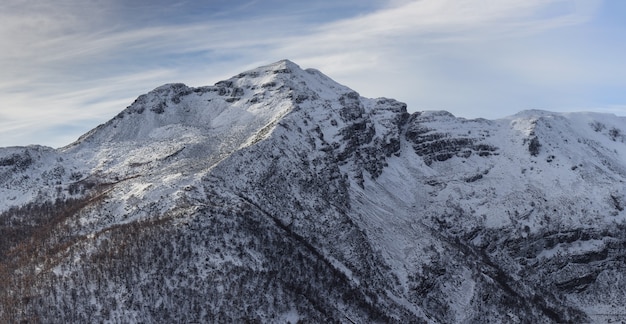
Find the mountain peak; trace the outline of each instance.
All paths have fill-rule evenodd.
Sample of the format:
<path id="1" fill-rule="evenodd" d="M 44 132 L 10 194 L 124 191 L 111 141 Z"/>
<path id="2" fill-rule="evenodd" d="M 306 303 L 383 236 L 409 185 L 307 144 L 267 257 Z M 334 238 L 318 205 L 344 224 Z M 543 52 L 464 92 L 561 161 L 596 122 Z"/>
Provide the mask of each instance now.
<path id="1" fill-rule="evenodd" d="M 509 117 L 510 118 L 537 118 L 551 116 L 561 115 L 560 113 L 548 111 L 547 110 L 535 109 L 526 109 L 528 110 L 523 110 Z"/>
<path id="2" fill-rule="evenodd" d="M 188 88 L 187 85 L 186 85 L 182 83 L 169 83 L 162 85 L 152 90 L 151 92 L 164 92 L 168 91 L 181 89 L 186 88 Z"/>
<path id="3" fill-rule="evenodd" d="M 608 322 L 623 319 L 626 282 L 622 269 L 626 268 L 626 124 L 624 117 L 527 111 L 501 120 L 463 119 L 442 110 L 408 114 L 405 104 L 387 98 L 368 99 L 313 69 L 303 70 L 292 61 L 284 60 L 244 72 L 210 86 L 194 88 L 178 83 L 163 85 L 141 96 L 117 116 L 63 150 L 36 147 L 0 149 L 0 281 L 0 322 L 20 322 L 35 318 L 53 322 L 248 322 L 487 322 Z"/>
<path id="4" fill-rule="evenodd" d="M 296 72 L 304 72 L 298 64 L 286 59 L 284 59 L 279 61 L 248 70 L 237 75 L 229 80 L 243 78 L 247 77 L 250 78 L 256 78 L 260 76 L 268 76 L 284 74 L 290 74 Z"/>
<path id="5" fill-rule="evenodd" d="M 299 65 L 287 59 L 283 59 L 276 62 L 266 65 L 267 68 L 271 68 L 274 71 L 285 71 L 283 72 L 298 70 L 302 70 Z M 279 73 L 281 72 L 276 72 Z"/>
<path id="6" fill-rule="evenodd" d="M 353 93 L 354 91 L 337 83 L 317 70 L 303 70 L 296 64 L 288 60 L 281 60 L 276 62 L 243 72 L 228 79 L 220 81 L 211 86 L 193 88 L 181 83 L 171 83 L 160 86 L 146 94 L 140 96 L 128 107 L 107 123 L 98 127 L 81 137 L 73 146 L 83 142 L 95 142 L 107 143 L 152 138 L 154 131 L 169 125 L 178 125 L 182 127 L 190 127 L 201 133 L 206 133 L 224 126 L 246 128 L 250 125 L 266 124 L 309 98 L 324 98 L 334 100 L 347 93 Z"/>

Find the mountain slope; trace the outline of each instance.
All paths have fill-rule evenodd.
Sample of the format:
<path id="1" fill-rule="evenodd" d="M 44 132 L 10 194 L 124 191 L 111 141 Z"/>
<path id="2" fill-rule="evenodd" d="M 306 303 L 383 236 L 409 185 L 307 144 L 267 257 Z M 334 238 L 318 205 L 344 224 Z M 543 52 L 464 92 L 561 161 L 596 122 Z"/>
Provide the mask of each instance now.
<path id="1" fill-rule="evenodd" d="M 54 322 L 118 321 L 173 322 L 307 321 L 320 322 L 601 322 L 623 318 L 626 281 L 620 270 L 624 268 L 626 184 L 626 121 L 623 117 L 586 113 L 560 114 L 529 110 L 501 120 L 465 120 L 444 112 L 407 112 L 406 105 L 388 98 L 368 99 L 312 69 L 304 70 L 287 60 L 239 74 L 209 87 L 191 88 L 181 84 L 164 85 L 141 97 L 120 114 L 61 150 L 38 147 L 0 149 L 1 244 L 0 267 L 0 316 L 7 321 L 23 320 Z"/>

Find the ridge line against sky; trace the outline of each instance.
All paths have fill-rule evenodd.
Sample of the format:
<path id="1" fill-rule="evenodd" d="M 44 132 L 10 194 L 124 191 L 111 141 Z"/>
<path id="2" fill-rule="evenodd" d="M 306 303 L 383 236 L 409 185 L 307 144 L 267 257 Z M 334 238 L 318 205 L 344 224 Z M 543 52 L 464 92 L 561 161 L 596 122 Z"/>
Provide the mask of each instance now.
<path id="1" fill-rule="evenodd" d="M 556 111 L 595 111 L 626 115 L 626 47 L 624 43 L 626 2 L 593 0 L 392 0 L 388 1 L 356 0 L 299 3 L 283 0 L 251 1 L 200 1 L 130 0 L 90 1 L 64 0 L 45 2 L 30 0 L 5 0 L 0 6 L 0 68 L 0 146 L 39 144 L 58 147 L 68 144 L 87 131 L 115 116 L 137 97 L 165 83 L 182 82 L 192 86 L 209 85 L 248 69 L 287 58 L 305 68 L 315 68 L 367 97 L 390 97 L 408 103 L 410 111 L 427 110 L 447 110 L 460 117 L 500 118 L 527 109 L 542 109 Z"/>

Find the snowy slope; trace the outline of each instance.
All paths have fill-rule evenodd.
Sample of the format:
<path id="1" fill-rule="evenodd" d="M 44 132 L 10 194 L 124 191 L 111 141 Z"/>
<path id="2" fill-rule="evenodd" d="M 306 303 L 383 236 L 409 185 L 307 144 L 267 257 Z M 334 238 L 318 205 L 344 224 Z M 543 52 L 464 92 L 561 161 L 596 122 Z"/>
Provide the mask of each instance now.
<path id="1" fill-rule="evenodd" d="M 406 105 L 388 98 L 368 99 L 313 69 L 305 70 L 286 60 L 239 74 L 212 86 L 193 88 L 180 84 L 166 84 L 141 97 L 118 115 L 61 150 L 35 146 L 0 149 L 0 248 L 1 318 L 11 321 L 34 318 L 56 322 L 79 321 L 257 321 L 418 322 L 601 322 L 625 319 L 626 280 L 620 271 L 625 265 L 626 147 L 626 118 L 613 115 L 527 111 L 499 120 L 466 120 L 442 111 L 407 113 Z"/>

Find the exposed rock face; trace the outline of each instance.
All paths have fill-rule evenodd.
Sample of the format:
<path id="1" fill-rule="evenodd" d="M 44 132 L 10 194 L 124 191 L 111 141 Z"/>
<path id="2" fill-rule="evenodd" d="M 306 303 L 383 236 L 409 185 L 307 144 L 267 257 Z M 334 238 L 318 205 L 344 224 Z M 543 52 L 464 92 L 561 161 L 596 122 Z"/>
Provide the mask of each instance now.
<path id="1" fill-rule="evenodd" d="M 457 122 L 455 117 L 447 112 L 430 112 L 426 114 L 415 113 L 405 134 L 406 139 L 412 143 L 416 154 L 422 157 L 425 163 L 430 166 L 435 161 L 443 162 L 454 157 L 467 158 L 474 154 L 485 157 L 496 153 L 497 148 L 491 145 L 484 143 L 484 138 L 489 137 L 488 122 L 483 120 L 463 121 L 460 123 L 476 123 L 479 125 L 483 122 L 487 127 L 478 136 L 472 135 L 471 130 L 466 134 L 457 134 L 453 135 L 434 128 L 428 128 L 427 123 L 437 120 L 439 122 L 448 119 L 453 123 Z"/>
<path id="2" fill-rule="evenodd" d="M 462 119 L 445 112 L 408 113 L 406 105 L 388 98 L 367 99 L 313 69 L 303 70 L 290 61 L 282 61 L 246 72 L 212 86 L 193 88 L 180 84 L 165 85 L 141 96 L 120 114 L 61 150 L 39 147 L 0 149 L 0 317 L 3 322 L 298 322 L 525 322 L 605 322 L 625 319 L 626 280 L 622 272 L 626 265 L 626 153 L 624 117 L 594 114 L 557 114 L 533 110 L 496 121 Z"/>

